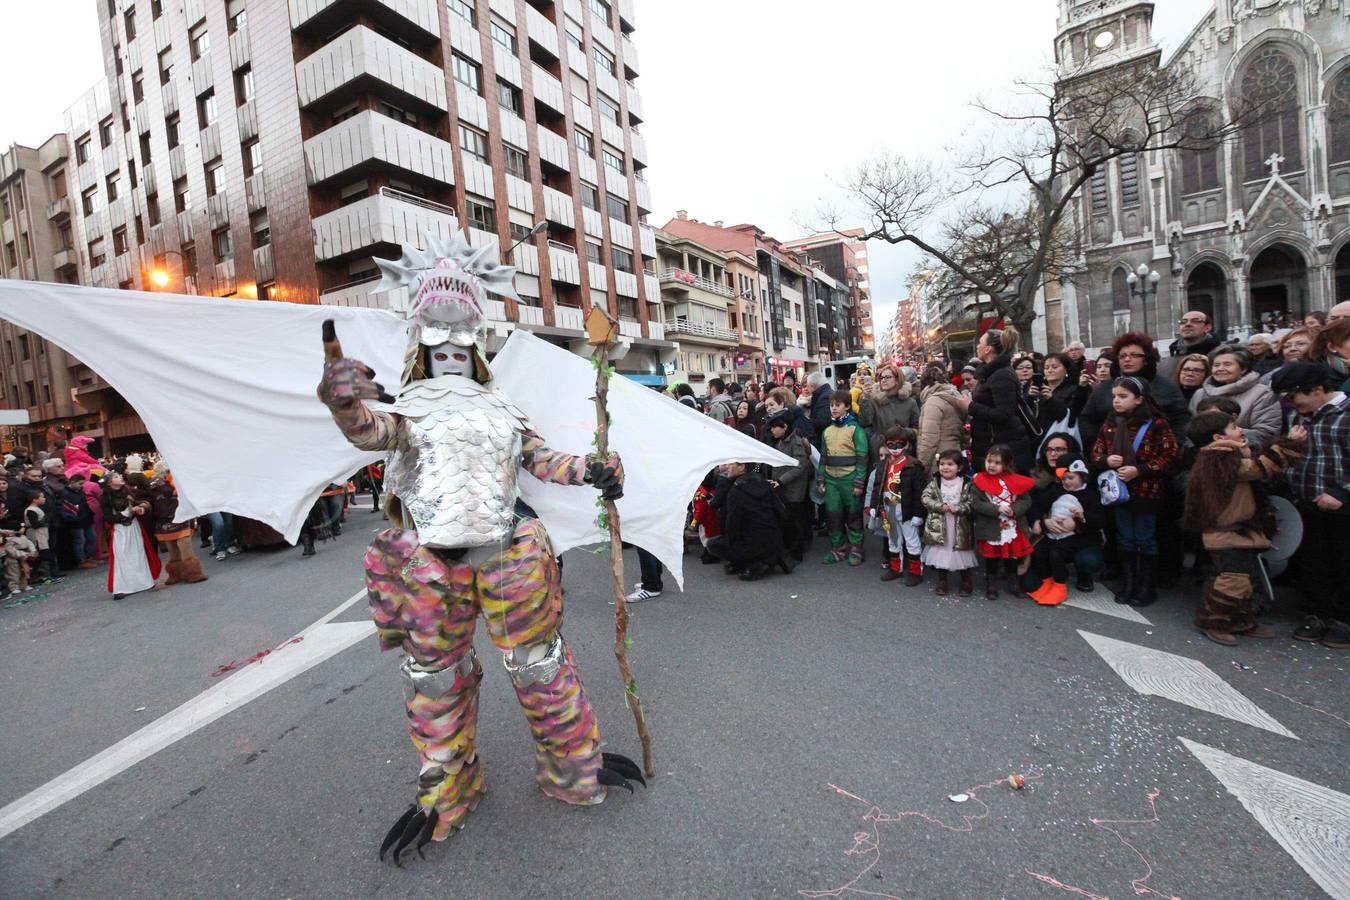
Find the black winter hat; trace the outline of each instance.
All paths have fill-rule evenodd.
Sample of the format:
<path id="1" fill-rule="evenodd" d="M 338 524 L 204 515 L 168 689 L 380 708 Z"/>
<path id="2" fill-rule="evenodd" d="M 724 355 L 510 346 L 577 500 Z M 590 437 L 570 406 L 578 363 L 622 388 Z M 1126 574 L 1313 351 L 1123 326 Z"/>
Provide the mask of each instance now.
<path id="1" fill-rule="evenodd" d="M 1296 362 L 1279 369 L 1272 380 L 1272 389 L 1278 393 L 1287 393 L 1297 391 L 1310 391 L 1320 387 L 1326 387 L 1337 382 L 1338 378 L 1329 367 L 1319 363 Z"/>
<path id="2" fill-rule="evenodd" d="M 771 416 L 766 422 L 769 427 L 780 425 L 787 427 L 792 424 L 792 417 L 787 409 L 783 409 Z"/>

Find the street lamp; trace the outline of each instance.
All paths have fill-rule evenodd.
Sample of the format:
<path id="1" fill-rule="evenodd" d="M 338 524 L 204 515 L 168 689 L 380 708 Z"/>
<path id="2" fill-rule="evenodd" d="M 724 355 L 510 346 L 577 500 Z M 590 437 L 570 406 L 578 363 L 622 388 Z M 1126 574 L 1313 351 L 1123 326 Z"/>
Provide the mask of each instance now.
<path id="1" fill-rule="evenodd" d="M 546 230 L 548 226 L 547 220 L 541 220 L 534 225 L 530 231 L 519 240 L 514 243 L 508 250 L 505 256 L 509 259 L 516 248 L 526 241 L 535 237 Z"/>
<path id="2" fill-rule="evenodd" d="M 1156 298 L 1157 288 L 1161 276 L 1158 272 L 1150 269 L 1147 264 L 1141 263 L 1135 272 L 1128 274 L 1126 280 L 1133 297 L 1140 301 L 1143 317 L 1144 332 L 1148 334 L 1152 334 L 1148 324 L 1148 306 L 1150 297 Z"/>
<path id="3" fill-rule="evenodd" d="M 168 286 L 170 282 L 170 275 L 166 268 L 161 265 L 153 269 L 149 274 L 149 279 L 157 288 L 162 289 Z M 159 255 L 166 257 L 170 255 L 175 255 L 179 256 L 181 261 L 185 259 L 181 252 L 173 250 L 165 250 Z"/>

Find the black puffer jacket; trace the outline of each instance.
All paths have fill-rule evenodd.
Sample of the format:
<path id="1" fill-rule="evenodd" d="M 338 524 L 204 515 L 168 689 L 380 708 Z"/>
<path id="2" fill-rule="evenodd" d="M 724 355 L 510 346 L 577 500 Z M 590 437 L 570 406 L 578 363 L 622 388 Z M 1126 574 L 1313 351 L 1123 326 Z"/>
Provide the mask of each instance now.
<path id="1" fill-rule="evenodd" d="M 1150 396 L 1168 421 L 1174 435 L 1184 436 L 1192 415 L 1187 399 L 1176 382 L 1159 374 L 1155 366 L 1146 365 L 1138 376 L 1148 383 Z M 1103 423 L 1113 415 L 1111 382 L 1103 382 L 1097 386 L 1089 397 L 1079 417 L 1079 424 L 1082 446 L 1088 449 L 1092 447 Z M 1118 366 L 1112 365 L 1113 378 L 1120 374 Z"/>
<path id="2" fill-rule="evenodd" d="M 1003 354 L 984 365 L 977 374 L 979 384 L 973 395 L 969 408 L 973 462 L 977 471 L 982 470 L 984 457 L 990 447 L 996 444 L 1005 444 L 1012 448 L 1018 472 L 1029 473 L 1034 463 L 1033 453 L 1024 424 L 1018 413 L 1018 403 L 1021 396 L 1021 388 L 1010 366 L 1010 354 Z"/>

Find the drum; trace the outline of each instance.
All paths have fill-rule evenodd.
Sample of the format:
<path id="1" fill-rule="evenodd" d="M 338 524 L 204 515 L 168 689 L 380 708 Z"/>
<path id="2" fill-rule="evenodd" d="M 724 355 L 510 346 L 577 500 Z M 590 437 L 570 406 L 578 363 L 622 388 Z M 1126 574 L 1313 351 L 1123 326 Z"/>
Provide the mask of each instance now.
<path id="1" fill-rule="evenodd" d="M 1301 518 L 1295 506 L 1285 498 L 1276 496 L 1268 499 L 1275 513 L 1277 524 L 1277 531 L 1272 540 L 1272 547 L 1261 554 L 1262 559 L 1267 563 L 1268 568 L 1274 568 L 1274 563 L 1286 563 L 1294 554 L 1300 545 L 1303 534 L 1303 528 Z"/>

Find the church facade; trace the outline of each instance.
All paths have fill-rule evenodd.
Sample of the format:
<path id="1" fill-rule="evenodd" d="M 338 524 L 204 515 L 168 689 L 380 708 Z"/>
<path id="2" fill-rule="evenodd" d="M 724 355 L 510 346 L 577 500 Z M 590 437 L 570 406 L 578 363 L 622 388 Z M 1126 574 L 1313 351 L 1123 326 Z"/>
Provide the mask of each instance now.
<path id="1" fill-rule="evenodd" d="M 1308 313 L 1350 298 L 1350 0 L 1219 0 L 1166 62 L 1151 35 L 1153 3 L 1139 0 L 1061 0 L 1056 55 L 1061 79 L 1089 77 L 1118 65 L 1186 66 L 1198 88 L 1186 122 L 1198 129 L 1234 120 L 1234 110 L 1259 102 L 1273 112 L 1208 149 L 1150 151 L 1116 159 L 1095 175 L 1074 206 L 1072 219 L 1081 270 L 1060 285 L 1059 307 L 1048 319 L 1063 329 L 1049 338 L 1104 346 L 1124 330 L 1140 330 L 1170 340 L 1180 313 L 1191 308 L 1209 312 L 1219 334 L 1231 337 L 1298 322 Z"/>

